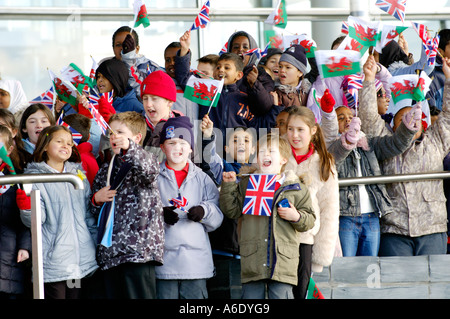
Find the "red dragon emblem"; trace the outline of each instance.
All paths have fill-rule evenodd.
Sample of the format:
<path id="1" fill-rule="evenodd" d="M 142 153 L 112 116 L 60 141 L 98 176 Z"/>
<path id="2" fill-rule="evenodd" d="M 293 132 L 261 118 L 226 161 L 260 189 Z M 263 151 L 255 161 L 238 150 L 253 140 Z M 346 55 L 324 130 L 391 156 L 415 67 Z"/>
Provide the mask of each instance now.
<path id="1" fill-rule="evenodd" d="M 352 61 L 346 57 L 343 57 L 338 60 L 340 61 L 336 61 L 335 58 L 337 57 L 332 56 L 326 65 L 328 69 L 328 72 L 337 72 L 345 70 L 348 70 L 352 68 Z"/>
<path id="2" fill-rule="evenodd" d="M 304 47 L 306 52 L 308 53 L 311 52 L 311 48 L 312 48 L 314 43 L 312 41 L 305 39 L 300 42 L 300 45 Z"/>
<path id="3" fill-rule="evenodd" d="M 414 83 L 408 80 L 404 80 L 403 83 L 400 82 L 396 82 L 391 85 L 391 91 L 394 96 L 394 98 L 399 96 L 403 94 L 409 94 L 413 92 L 415 87 Z"/>
<path id="4" fill-rule="evenodd" d="M 55 83 L 55 87 L 58 92 L 63 96 L 69 98 L 71 95 L 70 91 L 68 87 L 62 83 L 61 79 L 57 78 L 54 83 Z"/>
<path id="5" fill-rule="evenodd" d="M 194 92 L 193 96 L 197 98 L 199 98 L 203 100 L 207 100 L 211 101 L 216 93 L 217 87 L 213 85 L 212 84 L 209 88 L 205 83 L 199 82 L 194 84 Z"/>
<path id="6" fill-rule="evenodd" d="M 355 25 L 355 30 L 357 35 L 361 40 L 366 41 L 374 41 L 377 33 L 376 30 L 369 27 L 367 27 L 367 32 L 365 28 L 363 28 L 365 27 L 358 24 Z"/>

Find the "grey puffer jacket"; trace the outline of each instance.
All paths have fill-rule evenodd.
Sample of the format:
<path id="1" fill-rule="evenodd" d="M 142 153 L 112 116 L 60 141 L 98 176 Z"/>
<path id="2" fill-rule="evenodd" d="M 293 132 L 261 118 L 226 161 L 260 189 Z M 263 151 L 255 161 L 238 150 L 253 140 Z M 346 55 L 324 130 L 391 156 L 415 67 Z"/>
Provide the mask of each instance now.
<path id="1" fill-rule="evenodd" d="M 428 180 L 387 184 L 388 194 L 391 196 L 394 212 L 385 216 L 381 219 L 381 233 L 391 233 L 413 237 L 421 236 L 435 233 L 446 232 L 447 228 L 447 214 L 442 180 Z M 444 86 L 443 105 L 441 114 L 435 123 L 429 127 L 419 140 L 412 143 L 404 153 L 381 163 L 382 173 L 385 175 L 419 173 L 424 172 L 443 171 L 443 160 L 450 150 L 450 79 L 446 79 Z M 360 116 L 362 124 L 362 130 L 368 134 L 387 130 L 384 122 L 378 114 L 376 104 L 371 103 L 364 105 L 360 105 Z M 371 96 L 367 100 L 373 100 L 376 93 L 370 82 L 364 82 L 359 103 L 363 103 L 361 99 L 366 99 L 365 95 Z M 393 134 L 388 132 L 385 134 Z"/>
<path id="2" fill-rule="evenodd" d="M 90 195 L 90 183 L 84 175 L 84 189 L 76 190 L 71 183 L 37 183 L 32 185 L 33 189 L 40 191 L 42 215 L 42 237 L 44 282 L 56 282 L 71 279 L 81 279 L 99 268 L 95 259 L 95 248 L 94 239 L 96 235 L 96 227 L 95 220 L 89 209 Z M 37 174 L 56 173 L 56 171 L 44 162 L 31 162 L 25 170 L 24 174 Z M 64 167 L 66 173 L 78 174 L 83 171 L 81 164 L 77 163 L 66 162 Z M 27 227 L 31 227 L 31 210 L 21 210 L 21 220 Z"/>

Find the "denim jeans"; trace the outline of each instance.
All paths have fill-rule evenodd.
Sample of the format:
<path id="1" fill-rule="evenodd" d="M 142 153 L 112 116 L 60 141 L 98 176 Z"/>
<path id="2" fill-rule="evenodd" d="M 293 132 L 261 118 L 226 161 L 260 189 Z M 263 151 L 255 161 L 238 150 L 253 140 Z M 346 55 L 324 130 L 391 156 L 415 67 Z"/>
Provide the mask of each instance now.
<path id="1" fill-rule="evenodd" d="M 380 242 L 380 227 L 379 218 L 377 213 L 366 213 L 359 216 L 341 216 L 339 222 L 339 234 L 343 255 L 344 256 L 377 256 L 378 254 Z"/>
<path id="2" fill-rule="evenodd" d="M 447 232 L 438 233 L 416 237 L 411 237 L 394 234 L 390 234 L 386 233 L 381 235 L 380 256 L 416 256 L 423 255 L 446 254 L 447 238 Z"/>

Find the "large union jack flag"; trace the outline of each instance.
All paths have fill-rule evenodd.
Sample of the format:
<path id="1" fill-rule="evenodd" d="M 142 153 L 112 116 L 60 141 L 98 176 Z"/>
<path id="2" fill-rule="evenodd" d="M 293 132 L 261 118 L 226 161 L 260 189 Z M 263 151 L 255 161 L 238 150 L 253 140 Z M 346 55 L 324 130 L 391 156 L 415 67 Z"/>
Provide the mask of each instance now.
<path id="1" fill-rule="evenodd" d="M 419 23 L 414 22 L 410 22 L 415 30 L 421 39 L 422 40 L 424 49 L 427 56 L 427 62 L 429 66 L 433 65 L 435 62 L 436 57 L 440 38 L 438 34 L 436 34 L 434 38 L 429 36 L 427 26 Z"/>
<path id="2" fill-rule="evenodd" d="M 246 214 L 258 216 L 270 216 L 272 207 L 273 198 L 275 193 L 276 179 L 277 175 L 273 174 L 252 174 L 250 176 L 245 196 L 243 210 L 243 214 Z"/>
<path id="3" fill-rule="evenodd" d="M 406 5 L 406 0 L 376 0 L 378 1 L 374 4 L 377 6 L 382 10 L 386 12 L 397 19 L 403 22 L 404 22 L 405 17 Z"/>
<path id="4" fill-rule="evenodd" d="M 193 24 L 190 30 L 195 30 L 199 28 L 199 27 L 204 28 L 206 27 L 207 23 L 211 22 L 210 21 L 209 15 L 210 7 L 210 1 L 208 0 L 202 7 L 199 13 L 195 19 Z"/>
<path id="5" fill-rule="evenodd" d="M 39 103 L 43 104 L 47 106 L 51 109 L 53 108 L 55 93 L 53 86 L 52 85 L 49 89 L 34 99 L 29 102 L 30 104 Z"/>

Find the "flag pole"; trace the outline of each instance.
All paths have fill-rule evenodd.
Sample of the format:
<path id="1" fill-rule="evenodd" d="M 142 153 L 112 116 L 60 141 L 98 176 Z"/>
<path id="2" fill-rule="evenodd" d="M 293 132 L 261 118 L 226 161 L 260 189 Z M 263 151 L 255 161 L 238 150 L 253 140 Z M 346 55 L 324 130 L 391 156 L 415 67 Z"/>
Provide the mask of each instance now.
<path id="1" fill-rule="evenodd" d="M 208 111 L 206 115 L 209 115 L 211 109 L 215 102 L 217 96 L 218 90 L 217 90 L 215 94 L 209 107 Z M 221 81 L 224 82 L 224 78 L 223 77 Z"/>

